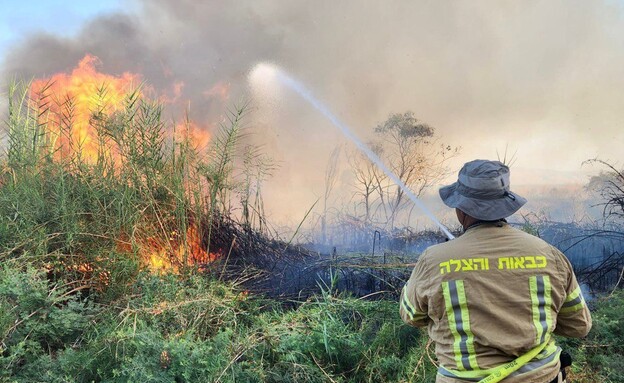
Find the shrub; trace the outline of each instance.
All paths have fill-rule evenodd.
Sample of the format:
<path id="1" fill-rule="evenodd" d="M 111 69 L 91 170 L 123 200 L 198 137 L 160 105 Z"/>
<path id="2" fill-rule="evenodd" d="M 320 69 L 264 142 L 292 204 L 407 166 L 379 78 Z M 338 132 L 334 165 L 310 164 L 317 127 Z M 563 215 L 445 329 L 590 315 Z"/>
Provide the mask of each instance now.
<path id="1" fill-rule="evenodd" d="M 30 369 L 43 357 L 54 355 L 68 347 L 76 346 L 81 343 L 83 334 L 89 329 L 94 312 L 92 305 L 85 300 L 80 299 L 79 295 L 71 293 L 71 285 L 52 284 L 47 280 L 44 272 L 28 268 L 24 270 L 9 267 L 5 265 L 0 270 L 0 339 L 0 376 L 8 377 Z"/>
<path id="2" fill-rule="evenodd" d="M 587 383 L 599 381 L 607 383 L 624 382 L 624 361 L 622 357 L 624 353 L 624 318 L 622 314 L 624 310 L 624 292 L 620 290 L 610 295 L 591 302 L 593 325 L 588 337 L 584 339 L 560 339 L 563 348 L 571 354 L 573 358 L 572 375 L 575 382 Z"/>

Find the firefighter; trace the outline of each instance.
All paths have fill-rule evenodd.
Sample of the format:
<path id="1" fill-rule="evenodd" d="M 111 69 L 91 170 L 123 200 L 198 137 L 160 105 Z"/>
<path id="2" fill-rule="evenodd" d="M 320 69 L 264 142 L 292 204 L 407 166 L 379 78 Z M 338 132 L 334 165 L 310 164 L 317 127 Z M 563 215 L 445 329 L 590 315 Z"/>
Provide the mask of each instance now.
<path id="1" fill-rule="evenodd" d="M 501 381 L 506 383 L 529 382 L 538 383 L 565 382 L 565 359 L 551 334 L 569 337 L 585 337 L 589 331 L 592 323 L 590 314 L 569 261 L 559 250 L 540 239 L 510 226 L 505 219 L 517 211 L 526 203 L 526 199 L 510 191 L 510 174 L 507 166 L 498 161 L 476 160 L 465 164 L 459 173 L 458 181 L 440 189 L 439 194 L 445 204 L 456 210 L 457 217 L 465 232 L 455 240 L 429 247 L 423 252 L 402 292 L 400 300 L 400 315 L 407 324 L 419 327 L 427 327 L 429 336 L 434 342 L 439 365 L 436 383 L 482 382 L 492 383 Z"/>

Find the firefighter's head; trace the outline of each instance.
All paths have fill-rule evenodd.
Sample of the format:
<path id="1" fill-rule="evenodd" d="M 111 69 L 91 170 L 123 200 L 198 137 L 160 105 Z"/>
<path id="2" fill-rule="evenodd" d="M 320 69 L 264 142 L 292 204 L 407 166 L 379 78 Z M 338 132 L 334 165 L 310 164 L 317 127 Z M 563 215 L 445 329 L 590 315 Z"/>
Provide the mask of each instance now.
<path id="1" fill-rule="evenodd" d="M 510 191 L 510 175 L 509 168 L 499 161 L 475 160 L 465 164 L 459 172 L 458 181 L 448 186 L 442 187 L 439 191 L 440 196 L 446 205 L 459 210 L 458 217 L 462 223 L 461 213 L 482 221 L 496 221 L 510 216 L 520 209 L 528 200 Z"/>

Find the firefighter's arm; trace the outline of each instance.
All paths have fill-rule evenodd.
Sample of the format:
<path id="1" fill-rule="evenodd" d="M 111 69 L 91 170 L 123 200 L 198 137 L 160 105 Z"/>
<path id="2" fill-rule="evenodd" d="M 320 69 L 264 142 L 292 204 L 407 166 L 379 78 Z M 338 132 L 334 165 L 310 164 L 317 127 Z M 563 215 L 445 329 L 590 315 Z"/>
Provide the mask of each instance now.
<path id="1" fill-rule="evenodd" d="M 565 265 L 568 270 L 568 285 L 566 289 L 566 296 L 564 302 L 560 308 L 557 317 L 557 323 L 554 332 L 555 334 L 568 337 L 581 338 L 586 336 L 589 332 L 592 326 L 592 321 L 590 312 L 584 299 L 579 285 L 572 269 L 571 265 L 565 256 L 562 255 Z"/>
<path id="2" fill-rule="evenodd" d="M 422 286 L 424 280 L 420 279 L 422 274 L 423 263 L 422 258 L 413 270 L 409 280 L 403 288 L 400 298 L 400 314 L 402 319 L 406 324 L 417 327 L 423 327 L 427 326 L 429 319 L 427 312 L 427 301 L 421 296 L 419 299 L 419 294 L 418 287 Z"/>

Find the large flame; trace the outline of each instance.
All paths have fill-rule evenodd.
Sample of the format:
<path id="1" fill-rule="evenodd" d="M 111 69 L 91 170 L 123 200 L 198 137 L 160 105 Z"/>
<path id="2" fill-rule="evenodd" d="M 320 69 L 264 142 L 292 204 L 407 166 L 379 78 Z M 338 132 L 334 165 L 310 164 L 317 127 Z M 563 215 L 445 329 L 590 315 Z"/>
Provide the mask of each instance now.
<path id="1" fill-rule="evenodd" d="M 141 80 L 141 75 L 125 72 L 118 76 L 99 72 L 96 68 L 100 62 L 96 56 L 86 55 L 70 73 L 58 73 L 48 78 L 33 80 L 30 89 L 33 109 L 37 110 L 41 125 L 47 130 L 51 150 L 57 155 L 73 157 L 78 156 L 87 164 L 96 164 L 102 148 L 94 121 L 94 116 L 109 117 L 115 112 L 125 107 L 129 92 L 136 92 Z M 137 250 L 146 266 L 156 272 L 177 272 L 181 265 L 210 263 L 220 255 L 208 253 L 202 244 L 201 232 L 196 225 L 191 225 L 181 233 L 175 230 L 170 233 L 162 233 L 156 236 L 142 236 L 139 232 L 134 243 L 138 248 L 134 248 L 129 238 L 119 238 L 118 251 L 130 253 Z M 210 135 L 207 128 L 193 121 L 187 121 L 164 133 L 174 140 L 186 140 L 197 150 L 205 150 L 210 140 Z M 174 80 L 171 90 L 156 97 L 162 104 L 180 106 L 184 83 Z M 227 98 L 228 88 L 225 84 L 219 84 L 206 95 L 210 97 Z M 105 155 L 115 158 L 119 154 L 111 153 L 114 149 L 107 146 Z M 145 92 L 152 92 L 149 88 L 143 87 Z"/>
<path id="2" fill-rule="evenodd" d="M 128 93 L 138 90 L 141 83 L 141 75 L 127 72 L 117 76 L 99 72 L 96 67 L 101 63 L 97 57 L 87 54 L 70 73 L 57 73 L 48 78 L 37 79 L 32 82 L 30 89 L 32 98 L 48 131 L 52 138 L 53 149 L 62 154 L 74 155 L 79 154 L 85 162 L 92 164 L 97 161 L 99 145 L 97 130 L 92 118 L 97 114 L 108 116 L 126 106 Z M 198 148 L 205 148 L 211 138 L 209 131 L 211 126 L 190 121 L 184 124 L 186 134 Z M 171 90 L 155 97 L 165 104 L 180 107 L 184 83 L 180 81 L 173 81 Z M 227 97 L 228 88 L 224 85 L 212 89 L 211 96 Z M 147 91 L 152 91 L 147 87 L 143 87 Z"/>
<path id="3" fill-rule="evenodd" d="M 125 72 L 119 76 L 110 75 L 98 72 L 95 65 L 99 63 L 98 57 L 86 55 L 70 73 L 58 73 L 48 78 L 34 80 L 31 85 L 31 94 L 47 127 L 49 133 L 53 138 L 53 149 L 60 149 L 61 153 L 73 155 L 79 154 L 88 163 L 93 163 L 97 160 L 98 150 L 97 132 L 91 121 L 93 114 L 98 113 L 109 115 L 123 106 L 124 101 L 128 92 L 139 85 L 140 75 Z"/>

